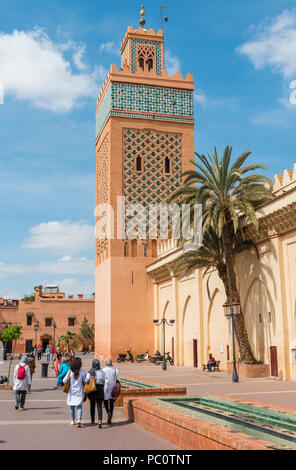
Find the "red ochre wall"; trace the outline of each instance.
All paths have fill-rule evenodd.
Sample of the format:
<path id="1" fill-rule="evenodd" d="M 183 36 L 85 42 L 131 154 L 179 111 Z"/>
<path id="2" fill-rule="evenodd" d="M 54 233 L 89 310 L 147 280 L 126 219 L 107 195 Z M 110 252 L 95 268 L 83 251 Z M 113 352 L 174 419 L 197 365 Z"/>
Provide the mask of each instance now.
<path id="1" fill-rule="evenodd" d="M 153 285 L 147 275 L 145 267 L 152 262 L 154 258 L 118 257 L 113 257 L 106 260 L 96 268 L 96 292 L 100 291 L 102 294 L 96 302 L 95 310 L 96 322 L 95 344 L 96 358 L 105 359 L 109 357 L 116 361 L 118 353 L 130 348 L 133 354 L 149 351 L 154 352 L 153 300 Z"/>

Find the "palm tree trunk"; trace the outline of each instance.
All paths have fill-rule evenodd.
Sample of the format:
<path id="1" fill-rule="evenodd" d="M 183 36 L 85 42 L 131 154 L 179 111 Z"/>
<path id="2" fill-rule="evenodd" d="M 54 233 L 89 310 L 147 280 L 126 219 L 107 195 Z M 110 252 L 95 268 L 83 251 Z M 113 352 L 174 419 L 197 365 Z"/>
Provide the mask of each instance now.
<path id="1" fill-rule="evenodd" d="M 232 252 L 232 244 L 230 228 L 230 223 L 223 225 L 222 232 L 222 238 L 224 249 L 228 282 L 229 298 L 230 302 L 240 302 L 239 294 L 237 289 Z M 234 316 L 234 327 L 235 333 L 239 348 L 240 355 L 243 362 L 249 364 L 254 364 L 257 362 L 253 354 L 249 341 L 248 336 L 243 317 L 242 312 L 240 314 Z M 227 294 L 226 286 L 225 289 Z"/>
<path id="2" fill-rule="evenodd" d="M 218 274 L 223 283 L 225 289 L 227 301 L 228 303 L 230 300 L 230 290 L 228 278 L 227 273 L 227 269 L 225 264 L 223 263 L 219 263 L 219 264 L 217 267 Z"/>

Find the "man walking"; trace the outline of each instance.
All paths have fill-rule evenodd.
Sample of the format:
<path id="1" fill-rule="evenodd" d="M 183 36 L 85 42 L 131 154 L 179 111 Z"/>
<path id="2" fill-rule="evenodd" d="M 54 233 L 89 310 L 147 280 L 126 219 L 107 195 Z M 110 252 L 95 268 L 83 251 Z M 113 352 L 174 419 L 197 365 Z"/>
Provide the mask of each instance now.
<path id="1" fill-rule="evenodd" d="M 16 399 L 15 409 L 18 409 L 20 407 L 21 410 L 24 410 L 24 406 L 26 398 L 27 390 L 30 391 L 31 387 L 31 380 L 30 369 L 28 365 L 28 356 L 23 356 L 19 364 L 17 364 L 14 371 L 13 384 L 13 389 L 15 392 L 15 401 Z"/>

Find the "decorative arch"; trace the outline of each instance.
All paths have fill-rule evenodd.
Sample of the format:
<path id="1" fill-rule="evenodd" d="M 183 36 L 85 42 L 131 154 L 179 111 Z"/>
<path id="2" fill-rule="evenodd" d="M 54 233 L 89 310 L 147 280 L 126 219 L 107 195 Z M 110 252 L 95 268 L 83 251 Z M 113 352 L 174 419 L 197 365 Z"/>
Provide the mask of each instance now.
<path id="1" fill-rule="evenodd" d="M 262 280 L 257 276 L 255 276 L 249 285 L 243 304 L 243 313 L 246 327 L 251 347 L 257 360 L 264 362 L 269 361 L 269 351 L 273 336 L 276 327 L 275 322 L 275 311 L 270 293 Z"/>
<path id="2" fill-rule="evenodd" d="M 187 295 L 186 299 L 183 306 L 181 317 L 181 365 L 184 365 L 186 361 L 186 350 L 185 352 L 186 345 L 185 347 L 186 339 L 186 333 L 185 329 L 186 327 L 185 322 L 186 314 L 188 311 L 188 306 L 191 299 L 191 295 Z"/>
<path id="3" fill-rule="evenodd" d="M 207 360 L 209 353 L 212 353 L 216 359 L 221 361 L 222 368 L 225 368 L 227 359 L 226 349 L 229 344 L 230 326 L 230 322 L 225 317 L 223 307 L 225 300 L 225 292 L 216 287 L 210 299 L 208 310 L 205 337 L 206 337 L 205 352 L 206 355 L 205 360 Z M 220 349 L 222 345 L 223 350 Z"/>

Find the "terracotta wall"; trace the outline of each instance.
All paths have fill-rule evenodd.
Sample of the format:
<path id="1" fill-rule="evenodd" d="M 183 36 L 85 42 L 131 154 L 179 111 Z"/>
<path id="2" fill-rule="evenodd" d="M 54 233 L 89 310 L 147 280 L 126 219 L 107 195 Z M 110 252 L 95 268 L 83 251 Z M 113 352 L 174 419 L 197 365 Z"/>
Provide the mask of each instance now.
<path id="1" fill-rule="evenodd" d="M 22 333 L 23 339 L 19 340 L 17 344 L 17 348 L 16 352 L 25 352 L 26 340 L 31 340 L 35 345 L 35 336 L 34 325 L 38 320 L 39 324 L 39 328 L 37 332 L 37 344 L 41 343 L 41 339 L 43 335 L 50 335 L 50 341 L 53 341 L 53 326 L 45 327 L 45 317 L 52 317 L 52 323 L 56 322 L 55 338 L 57 338 L 68 330 L 74 333 L 79 333 L 80 325 L 85 316 L 90 324 L 94 324 L 94 299 L 43 299 L 37 296 L 35 302 L 27 302 L 19 301 L 19 308 L 4 307 L 0 307 L 0 323 L 7 322 L 23 325 Z M 68 326 L 68 317 L 76 316 L 74 326 Z M 32 314 L 32 325 L 27 327 L 27 313 Z"/>

